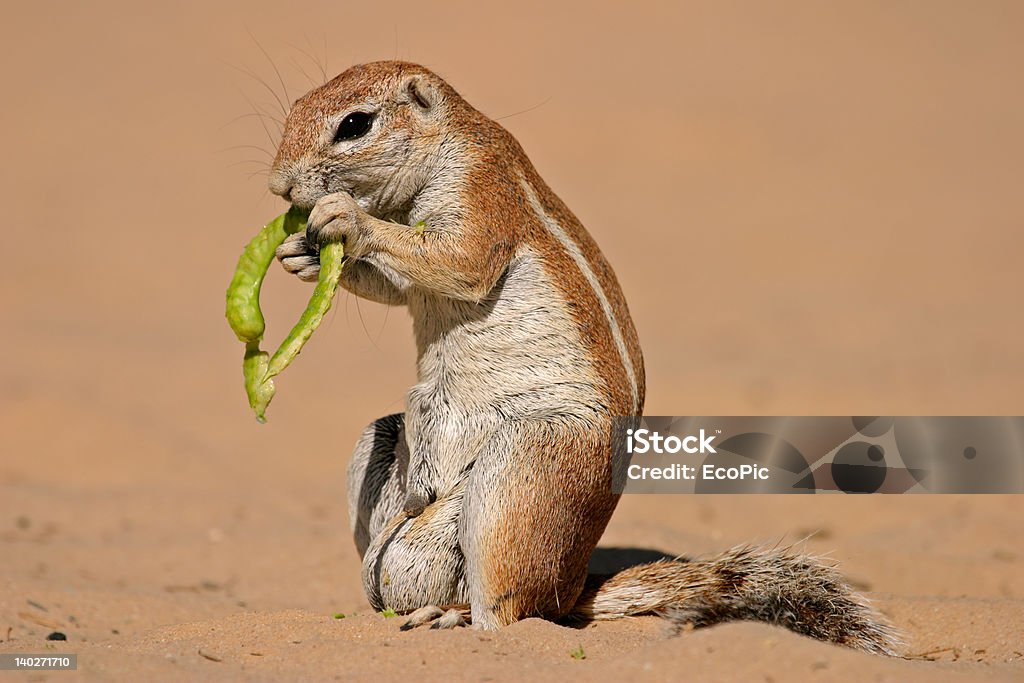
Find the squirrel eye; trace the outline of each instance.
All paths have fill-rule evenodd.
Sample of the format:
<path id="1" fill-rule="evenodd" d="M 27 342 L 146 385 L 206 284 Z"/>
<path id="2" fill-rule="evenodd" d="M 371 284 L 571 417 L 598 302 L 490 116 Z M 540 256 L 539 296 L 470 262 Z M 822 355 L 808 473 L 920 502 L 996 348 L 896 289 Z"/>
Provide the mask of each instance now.
<path id="1" fill-rule="evenodd" d="M 373 120 L 373 115 L 363 112 L 352 112 L 345 117 L 339 125 L 335 134 L 333 142 L 338 142 L 357 138 L 362 136 L 369 130 Z"/>

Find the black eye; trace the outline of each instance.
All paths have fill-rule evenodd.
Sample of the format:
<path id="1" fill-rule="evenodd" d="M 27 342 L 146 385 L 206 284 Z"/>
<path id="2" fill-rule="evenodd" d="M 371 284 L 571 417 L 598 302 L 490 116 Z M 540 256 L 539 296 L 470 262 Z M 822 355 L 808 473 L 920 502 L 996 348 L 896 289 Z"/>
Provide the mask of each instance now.
<path id="1" fill-rule="evenodd" d="M 345 117 L 341 122 L 338 127 L 333 140 L 335 143 L 346 140 L 354 139 L 362 136 L 370 129 L 373 119 L 373 115 L 363 112 L 352 112 Z"/>

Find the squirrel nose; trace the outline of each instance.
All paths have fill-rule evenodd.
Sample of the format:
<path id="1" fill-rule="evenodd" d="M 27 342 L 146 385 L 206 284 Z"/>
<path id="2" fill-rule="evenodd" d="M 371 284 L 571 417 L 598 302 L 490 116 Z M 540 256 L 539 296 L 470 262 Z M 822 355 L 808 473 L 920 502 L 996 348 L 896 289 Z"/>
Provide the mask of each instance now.
<path id="1" fill-rule="evenodd" d="M 279 171 L 275 171 L 270 174 L 268 185 L 271 192 L 281 197 L 290 202 L 292 201 L 291 194 L 294 187 L 294 177 L 290 174 L 283 173 Z"/>

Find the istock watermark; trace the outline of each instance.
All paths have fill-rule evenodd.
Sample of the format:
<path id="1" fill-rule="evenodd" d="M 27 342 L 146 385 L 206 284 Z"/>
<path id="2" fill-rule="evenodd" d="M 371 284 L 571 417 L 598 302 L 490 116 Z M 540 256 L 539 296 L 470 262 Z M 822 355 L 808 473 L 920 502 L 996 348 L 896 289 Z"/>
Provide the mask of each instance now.
<path id="1" fill-rule="evenodd" d="M 652 417 L 619 419 L 615 426 L 614 489 L 622 493 L 1024 493 L 1024 417 L 742 417 Z"/>
<path id="2" fill-rule="evenodd" d="M 679 453 L 680 451 L 691 454 L 702 453 L 717 453 L 711 444 L 715 437 L 706 435 L 705 430 L 701 429 L 698 435 L 691 435 L 680 437 L 673 435 L 664 438 L 659 432 L 643 428 L 635 430 L 631 428 L 627 430 L 627 452 L 631 454 L 636 453 L 642 454 L 650 452 L 661 454 L 666 453 Z"/>

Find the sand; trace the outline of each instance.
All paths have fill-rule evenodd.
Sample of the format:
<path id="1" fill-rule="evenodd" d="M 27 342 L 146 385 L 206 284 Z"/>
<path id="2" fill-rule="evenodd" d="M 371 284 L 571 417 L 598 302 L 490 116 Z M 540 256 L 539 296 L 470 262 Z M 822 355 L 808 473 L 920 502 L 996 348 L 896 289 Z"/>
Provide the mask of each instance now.
<path id="1" fill-rule="evenodd" d="M 284 205 L 265 191 L 266 154 L 274 147 L 246 99 L 272 116 L 278 107 L 269 89 L 290 100 L 321 78 L 314 54 L 332 75 L 354 62 L 399 57 L 427 63 L 519 138 L 541 172 L 598 238 L 624 286 L 643 342 L 648 376 L 647 414 L 1022 414 L 1024 319 L 1020 314 L 1024 147 L 1019 3 L 704 3 L 532 6 L 240 2 L 153 7 L 128 2 L 11 6 L 0 29 L 5 98 L 0 183 L 6 224 L 0 300 L 4 361 L 0 372 L 0 652 L 78 652 L 79 674 L 0 673 L 3 680 L 261 680 L 438 679 L 1019 680 L 1024 676 L 1024 498 L 1009 496 L 626 496 L 607 530 L 598 560 L 617 563 L 655 551 L 700 556 L 746 542 L 805 541 L 808 551 L 829 554 L 905 634 L 904 660 L 853 653 L 762 624 L 738 623 L 674 635 L 655 617 L 572 629 L 532 619 L 498 632 L 399 632 L 397 619 L 373 614 L 363 597 L 345 509 L 343 472 L 351 445 L 365 423 L 399 409 L 415 374 L 408 316 L 342 295 L 317 337 L 281 379 L 267 426 L 256 425 L 244 402 L 239 372 L 240 348 L 222 319 L 223 293 L 241 245 Z M 303 305 L 310 288 L 275 270 L 264 289 L 270 339 L 280 339 Z M 281 69 L 284 91 L 250 32 Z M 66 644 L 44 641 L 52 630 L 67 634 Z"/>

